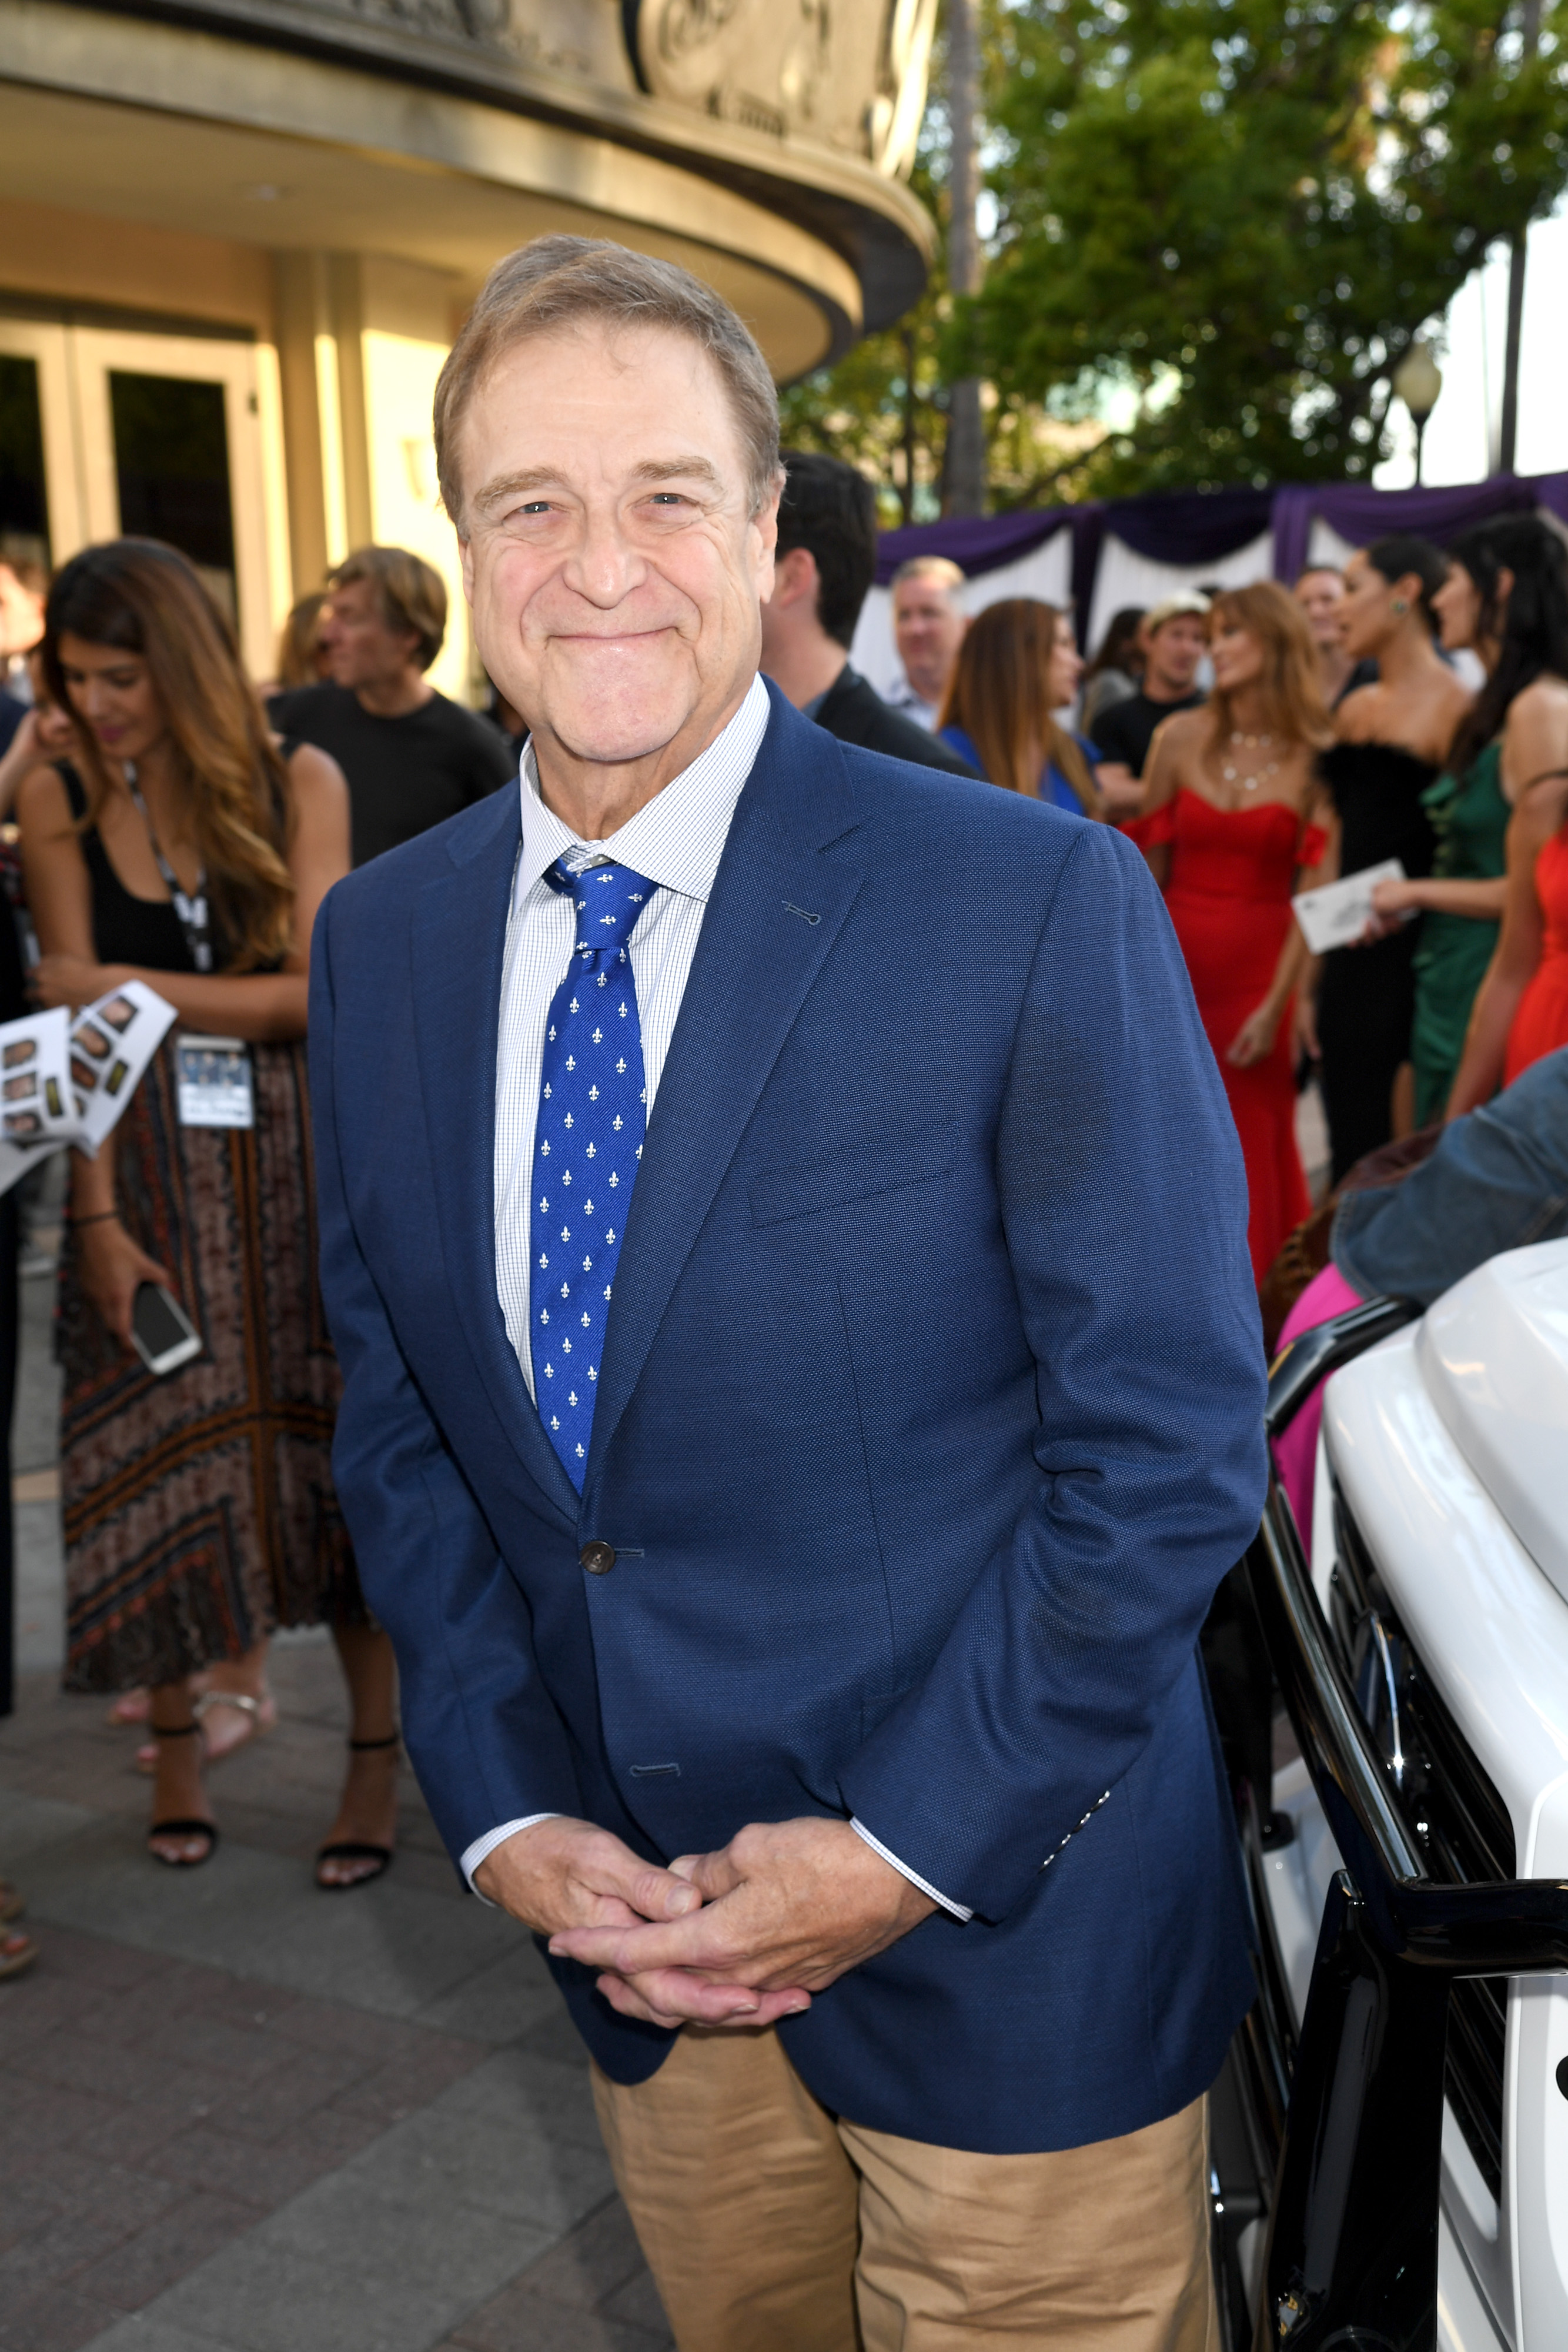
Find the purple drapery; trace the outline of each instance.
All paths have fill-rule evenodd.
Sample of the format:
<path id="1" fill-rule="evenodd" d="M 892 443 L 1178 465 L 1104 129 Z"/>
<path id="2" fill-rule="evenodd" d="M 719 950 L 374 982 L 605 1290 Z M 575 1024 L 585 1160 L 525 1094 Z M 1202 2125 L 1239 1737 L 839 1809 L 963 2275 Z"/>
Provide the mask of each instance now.
<path id="1" fill-rule="evenodd" d="M 1501 474 L 1479 484 L 1448 488 L 1379 491 L 1359 484 L 1334 483 L 1164 494 L 978 518 L 956 518 L 881 534 L 876 580 L 886 586 L 900 562 L 915 554 L 946 555 L 974 577 L 1019 560 L 1064 528 L 1072 532 L 1071 589 L 1080 634 L 1086 630 L 1103 538 L 1108 530 L 1149 560 L 1198 570 L 1273 528 L 1275 577 L 1292 581 L 1306 561 L 1313 519 L 1320 517 L 1346 540 L 1356 545 L 1395 530 L 1416 532 L 1442 542 L 1493 513 L 1545 509 L 1568 526 L 1568 473 L 1530 478 Z"/>
<path id="2" fill-rule="evenodd" d="M 1074 591 L 1081 571 L 1092 578 L 1104 532 L 1111 530 L 1138 554 L 1167 563 L 1207 562 L 1230 552 L 1269 528 L 1274 492 L 1244 488 L 1207 492 L 1171 493 L 977 518 L 959 518 L 884 532 L 879 541 L 878 583 L 885 586 L 901 562 L 916 554 L 942 554 L 956 562 L 972 577 L 1019 560 L 1065 527 L 1074 533 Z"/>
<path id="3" fill-rule="evenodd" d="M 1287 583 L 1294 580 L 1307 560 L 1312 521 L 1319 517 L 1353 545 L 1363 545 L 1392 530 L 1412 532 L 1443 544 L 1472 526 L 1503 511 L 1531 512 L 1543 507 L 1568 522 L 1568 474 L 1530 478 L 1500 474 L 1477 485 L 1380 492 L 1362 485 L 1333 484 L 1282 487 L 1274 495 L 1275 576 Z"/>
<path id="4" fill-rule="evenodd" d="M 876 578 L 879 585 L 888 585 L 900 563 L 916 555 L 940 555 L 954 561 L 970 576 L 979 575 L 1016 561 L 1040 545 L 1085 509 L 1062 508 L 1024 510 L 981 518 L 956 518 L 886 531 L 880 534 Z"/>

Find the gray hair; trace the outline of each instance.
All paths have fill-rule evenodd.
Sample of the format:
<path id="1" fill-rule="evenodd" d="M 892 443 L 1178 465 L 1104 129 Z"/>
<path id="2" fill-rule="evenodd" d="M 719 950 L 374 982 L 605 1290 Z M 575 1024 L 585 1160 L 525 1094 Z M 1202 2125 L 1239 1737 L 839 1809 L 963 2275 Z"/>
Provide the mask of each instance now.
<path id="1" fill-rule="evenodd" d="M 709 357 L 724 385 L 747 459 L 752 513 L 758 512 L 774 491 L 779 472 L 778 398 L 771 375 L 754 337 L 733 309 L 716 292 L 679 266 L 643 255 L 609 241 L 559 235 L 538 237 L 507 256 L 493 268 L 443 366 L 434 398 L 434 430 L 439 486 L 444 509 L 463 534 L 463 493 L 455 450 L 463 421 L 481 381 L 504 353 L 526 340 L 590 318 L 634 326 L 664 328 L 686 337 Z"/>

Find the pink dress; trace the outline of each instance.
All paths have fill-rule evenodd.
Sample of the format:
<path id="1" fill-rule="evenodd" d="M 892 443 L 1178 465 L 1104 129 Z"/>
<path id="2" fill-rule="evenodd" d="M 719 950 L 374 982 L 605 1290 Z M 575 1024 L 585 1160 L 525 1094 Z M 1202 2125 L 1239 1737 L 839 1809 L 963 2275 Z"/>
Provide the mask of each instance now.
<path id="1" fill-rule="evenodd" d="M 1320 1382 L 1272 1449 L 1276 1471 L 1290 1502 L 1309 1556 L 1312 1540 L 1316 1454 L 1323 1407 L 1322 1388 Z M 1303 1333 L 1364 1303 L 1331 1262 L 1312 1280 L 1295 1303 L 1281 1332 L 1280 1350 Z"/>

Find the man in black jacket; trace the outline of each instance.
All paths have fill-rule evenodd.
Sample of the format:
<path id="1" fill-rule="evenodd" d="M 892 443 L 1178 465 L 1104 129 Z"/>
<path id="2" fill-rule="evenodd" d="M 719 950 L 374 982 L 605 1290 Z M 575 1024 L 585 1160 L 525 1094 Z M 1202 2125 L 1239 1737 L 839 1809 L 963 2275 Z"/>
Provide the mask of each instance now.
<path id="1" fill-rule="evenodd" d="M 976 772 L 938 739 L 886 704 L 848 662 L 847 650 L 876 568 L 875 493 L 861 473 L 843 462 L 814 453 L 784 452 L 787 485 L 780 501 L 773 594 L 762 609 L 762 668 L 795 706 L 837 738 L 894 757 L 970 777 Z"/>

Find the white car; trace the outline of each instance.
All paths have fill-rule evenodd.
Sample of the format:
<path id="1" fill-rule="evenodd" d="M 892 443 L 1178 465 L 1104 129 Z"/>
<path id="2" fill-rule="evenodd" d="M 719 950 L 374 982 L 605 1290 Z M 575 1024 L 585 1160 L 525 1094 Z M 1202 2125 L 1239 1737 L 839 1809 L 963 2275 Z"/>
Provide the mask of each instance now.
<path id="1" fill-rule="evenodd" d="M 1217 2102 L 1218 2214 L 1231 2197 L 1232 2343 L 1239 2294 L 1258 2320 L 1260 2344 L 1376 2352 L 1564 2352 L 1568 2345 L 1568 1976 L 1546 1971 L 1568 1967 L 1568 1241 L 1496 1256 L 1425 1312 L 1378 1302 L 1308 1336 L 1276 1370 L 1270 1404 L 1276 1429 L 1318 1363 L 1330 1366 L 1317 1462 L 1310 1572 L 1284 1496 L 1276 1489 L 1249 1563 L 1254 1593 L 1302 1756 L 1275 1778 L 1274 1803 L 1294 1830 L 1246 1840 L 1262 1956 L 1261 1995 Z M 1239 2102 L 1259 2193 L 1249 2210 L 1238 2158 Z M 1284 2160 L 1270 2181 L 1285 2087 Z"/>

